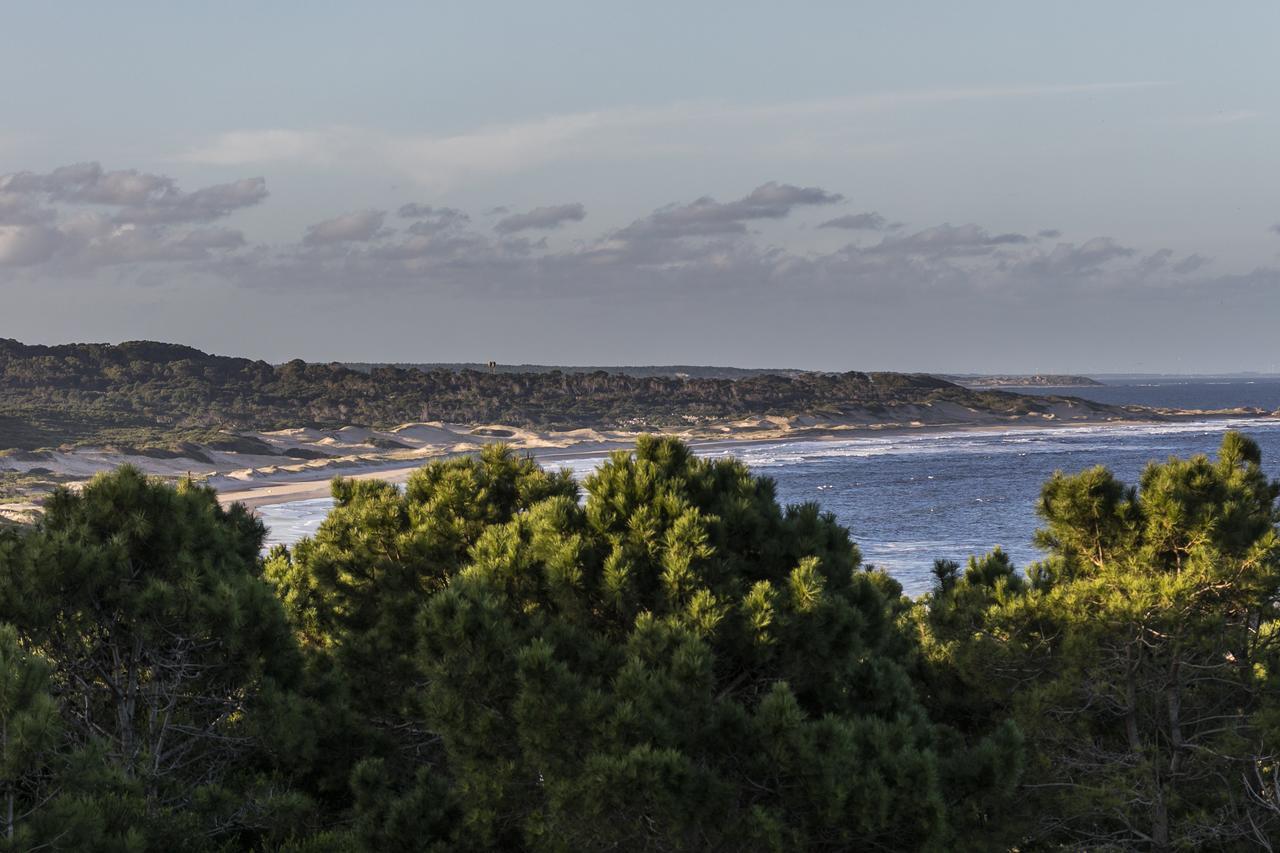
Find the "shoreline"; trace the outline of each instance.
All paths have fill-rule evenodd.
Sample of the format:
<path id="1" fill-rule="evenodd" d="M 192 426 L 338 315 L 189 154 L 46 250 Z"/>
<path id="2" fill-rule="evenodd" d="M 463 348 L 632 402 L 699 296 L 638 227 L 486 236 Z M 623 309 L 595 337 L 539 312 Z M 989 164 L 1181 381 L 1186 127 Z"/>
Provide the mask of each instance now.
<path id="1" fill-rule="evenodd" d="M 882 436 L 957 434 L 984 432 L 1112 428 L 1118 429 L 1238 421 L 1280 422 L 1277 416 L 1228 413 L 1197 412 L 1171 416 L 1165 419 L 1103 420 L 1096 421 L 926 424 L 911 426 L 898 424 L 803 428 L 768 437 L 744 435 L 717 437 L 693 437 L 680 433 L 652 433 L 680 438 L 697 451 L 797 442 L 843 441 Z M 395 483 L 405 482 L 412 472 L 432 462 L 479 453 L 478 448 L 442 452 L 421 456 L 408 465 L 403 460 L 351 465 L 347 471 L 329 470 L 323 476 L 287 475 L 278 480 L 264 480 L 246 488 L 219 488 L 218 500 L 224 507 L 239 502 L 249 509 L 330 497 L 330 482 L 336 477 L 355 479 L 380 479 Z M 512 448 L 545 466 L 558 460 L 591 459 L 603 458 L 615 451 L 633 449 L 639 433 L 628 438 L 594 441 L 563 447 L 522 447 L 513 443 Z"/>

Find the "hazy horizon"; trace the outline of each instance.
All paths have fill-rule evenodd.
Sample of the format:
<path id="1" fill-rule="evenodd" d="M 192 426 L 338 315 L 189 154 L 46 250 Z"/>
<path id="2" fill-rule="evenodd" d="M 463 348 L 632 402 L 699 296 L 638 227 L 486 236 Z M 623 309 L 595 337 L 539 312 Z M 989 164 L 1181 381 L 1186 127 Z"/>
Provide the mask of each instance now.
<path id="1" fill-rule="evenodd" d="M 195 9 L 164 4 L 25 6 L 9 10 L 9 31 L 58 38 L 14 38 L 0 60 L 7 77 L 0 157 L 0 335 L 31 343 L 157 339 L 272 361 L 463 362 L 629 365 L 675 364 L 970 373 L 1280 373 L 1272 326 L 1280 313 L 1280 124 L 1273 106 L 1278 75 L 1271 58 L 1280 7 L 1258 2 L 1232 16 L 1192 3 L 1079 4 L 1065 9 L 996 2 L 974 10 L 936 2 L 889 9 L 811 2 L 773 11 L 722 3 L 610 9 L 584 3 L 379 6 L 377 10 L 234 2 Z"/>

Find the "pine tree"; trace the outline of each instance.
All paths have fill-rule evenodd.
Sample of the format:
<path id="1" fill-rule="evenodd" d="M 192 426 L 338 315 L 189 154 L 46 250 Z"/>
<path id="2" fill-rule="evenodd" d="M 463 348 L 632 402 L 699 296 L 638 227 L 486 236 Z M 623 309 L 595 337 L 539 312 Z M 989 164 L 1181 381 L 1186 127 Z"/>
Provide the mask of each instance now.
<path id="1" fill-rule="evenodd" d="M 948 768 L 969 763 L 974 788 L 997 798 L 1011 791 L 1019 772 L 1017 738 L 990 738 L 977 750 L 944 738 L 919 704 L 909 676 L 910 640 L 895 627 L 899 587 L 882 574 L 863 571 L 847 532 L 813 505 L 780 509 L 771 483 L 732 460 L 702 461 L 675 439 L 643 438 L 633 454 L 618 454 L 585 481 L 586 504 L 565 495 L 551 497 L 478 538 L 467 566 L 426 603 L 420 622 L 424 723 L 441 735 L 465 836 L 479 847 L 552 850 L 946 849 L 957 844 L 978 800 L 949 790 Z"/>
<path id="2" fill-rule="evenodd" d="M 864 570 L 846 531 L 814 505 L 781 508 L 772 483 L 730 460 L 702 461 L 676 440 L 645 437 L 633 453 L 618 453 L 580 486 L 496 446 L 475 457 L 432 463 L 412 477 L 404 493 L 377 482 L 335 481 L 335 507 L 314 538 L 274 553 L 266 568 L 309 655 L 311 679 L 337 686 L 326 725 L 372 757 L 349 762 L 351 827 L 324 842 L 382 849 L 643 850 L 942 849 L 959 847 L 1016 785 L 1022 749 L 1012 728 L 967 740 L 931 721 L 913 686 L 915 644 L 897 625 L 905 610 L 900 587 L 881 573 Z"/>
<path id="3" fill-rule="evenodd" d="M 56 770 L 55 763 L 61 732 L 61 722 L 55 702 L 49 692 L 49 665 L 21 647 L 16 630 L 10 625 L 0 625 L 0 802 L 3 842 L 9 850 L 32 846 L 26 824 L 53 793 L 51 777 Z"/>
<path id="4" fill-rule="evenodd" d="M 973 724 L 984 715 L 1014 714 L 1034 756 L 1025 790 L 1028 837 L 1045 846 L 1075 849 L 1267 849 L 1280 832 L 1275 783 L 1279 742 L 1276 737 L 1277 605 L 1280 600 L 1280 541 L 1276 533 L 1278 485 L 1265 479 L 1257 444 L 1235 432 L 1226 434 L 1216 462 L 1203 456 L 1150 464 L 1135 490 L 1101 467 L 1072 476 L 1058 474 L 1044 487 L 1039 512 L 1046 523 L 1037 540 L 1051 556 L 1033 567 L 1024 583 L 1003 560 L 972 564 L 962 581 L 934 593 L 922 619 L 931 673 L 933 707 L 941 715 Z"/>
<path id="5" fill-rule="evenodd" d="M 58 702 L 64 733 L 63 803 L 81 803 L 85 820 L 121 842 L 139 831 L 161 848 L 198 849 L 202 839 L 231 835 L 262 819 L 265 806 L 252 791 L 252 777 L 264 771 L 269 748 L 262 737 L 269 707 L 297 675 L 298 652 L 280 605 L 260 575 L 261 525 L 239 506 L 224 512 L 212 490 L 187 483 L 175 488 L 127 467 L 96 477 L 79 492 L 61 490 L 47 502 L 44 520 L 0 557 L 0 613 L 49 666 L 49 690 Z"/>

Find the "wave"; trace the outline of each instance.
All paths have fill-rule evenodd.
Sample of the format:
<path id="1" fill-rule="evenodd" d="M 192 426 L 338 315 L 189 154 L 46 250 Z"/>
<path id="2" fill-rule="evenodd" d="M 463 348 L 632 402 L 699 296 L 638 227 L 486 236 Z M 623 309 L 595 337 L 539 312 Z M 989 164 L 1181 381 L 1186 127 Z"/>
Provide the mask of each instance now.
<path id="1" fill-rule="evenodd" d="M 774 476 L 784 504 L 816 500 L 839 516 L 861 548 L 865 561 L 891 572 L 911 594 L 926 590 L 932 581 L 929 570 L 935 557 L 959 559 L 989 551 L 994 540 L 1006 542 L 1006 550 L 1021 567 L 1041 556 L 1031 545 L 1036 520 L 1032 509 L 1041 480 L 1053 469 L 1107 463 L 1124 476 L 1134 477 L 1146 459 L 1213 451 L 1223 430 L 1239 429 L 1256 436 L 1267 450 L 1263 457 L 1272 471 L 1280 454 L 1280 419 L 1238 418 L 1162 424 L 1109 424 L 906 433 L 830 440 L 792 440 L 694 447 L 700 457 L 737 457 L 754 470 Z M 258 511 L 270 531 L 267 544 L 290 544 L 315 532 L 333 504 L 327 497 L 260 507 Z M 605 458 L 586 455 L 549 462 L 548 467 L 569 467 L 580 480 L 602 464 Z"/>
<path id="2" fill-rule="evenodd" d="M 1104 452 L 1121 448 L 1136 439 L 1191 434 L 1219 434 L 1225 430 L 1264 431 L 1280 430 L 1280 422 L 1273 418 L 1232 418 L 1161 424 L 1101 424 L 1023 428 L 1016 427 L 975 430 L 934 431 L 886 436 L 865 436 L 847 439 L 782 440 L 733 446 L 719 443 L 713 448 L 693 448 L 696 454 L 705 458 L 738 458 L 750 467 L 764 469 L 830 459 L 876 457 L 890 455 L 944 455 L 971 453 L 1019 453 Z M 547 467 L 567 468 L 580 478 L 599 467 L 606 460 L 598 455 L 556 460 Z M 1108 439 L 1084 444 L 1088 438 Z M 1152 450 L 1170 449 L 1157 446 Z"/>
<path id="3" fill-rule="evenodd" d="M 786 441 L 720 451 L 713 455 L 735 455 L 753 468 L 769 468 L 831 459 L 876 457 L 891 455 L 936 455 L 1016 453 L 1022 455 L 1033 453 L 1091 452 L 1100 453 L 1124 448 L 1144 439 L 1192 434 L 1219 434 L 1225 430 L 1268 431 L 1280 430 L 1280 423 L 1272 419 L 1250 418 L 1164 424 L 1068 426 L 1047 428 L 976 431 L 934 432 L 917 435 L 830 440 Z M 1143 445 L 1149 450 L 1172 449 L 1153 446 L 1148 441 Z"/>

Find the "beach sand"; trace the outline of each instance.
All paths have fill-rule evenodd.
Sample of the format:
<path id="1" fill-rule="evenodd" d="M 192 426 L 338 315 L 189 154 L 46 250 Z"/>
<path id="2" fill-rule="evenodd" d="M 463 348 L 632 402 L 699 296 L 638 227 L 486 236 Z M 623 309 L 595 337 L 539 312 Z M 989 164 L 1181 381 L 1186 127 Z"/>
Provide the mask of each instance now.
<path id="1" fill-rule="evenodd" d="M 41 469 L 78 482 L 126 463 L 171 480 L 189 476 L 215 488 L 225 506 L 238 501 L 249 508 L 328 496 L 333 476 L 403 482 L 412 471 L 433 460 L 480 451 L 485 445 L 502 442 L 550 467 L 558 459 L 589 458 L 633 447 L 641 431 L 581 429 L 562 431 L 539 431 L 499 424 L 471 425 L 421 422 L 380 430 L 357 426 L 328 429 L 309 427 L 239 434 L 259 449 L 251 453 L 200 447 L 199 458 L 127 452 L 116 449 L 88 447 L 24 453 L 11 452 L 0 456 L 0 468 L 21 473 Z M 1047 411 L 1017 416 L 1001 416 L 948 404 L 907 406 L 832 419 L 766 416 L 664 431 L 706 451 L 721 446 L 794 440 L 830 440 L 920 432 L 1138 424 L 1243 416 L 1246 412 L 1135 412 L 1132 418 L 1100 417 L 1095 410 L 1065 402 Z M 29 517 L 41 495 L 22 496 L 30 502 L 21 509 Z"/>
<path id="2" fill-rule="evenodd" d="M 768 444 L 786 441 L 835 441 L 869 437 L 929 433 L 1058 428 L 1089 426 L 1137 426 L 1193 419 L 1189 417 L 1164 420 L 1004 419 L 994 418 L 947 423 L 877 424 L 770 424 L 768 428 L 751 427 L 711 436 L 693 431 L 670 433 L 703 452 L 755 444 Z M 478 451 L 477 447 L 454 447 L 432 455 L 420 457 L 411 463 L 396 461 L 374 462 L 351 468 L 333 469 L 323 478 L 315 473 L 291 472 L 255 479 L 252 485 L 219 484 L 219 499 L 225 506 L 238 501 L 250 508 L 282 503 L 327 497 L 330 493 L 330 481 L 336 476 L 404 483 L 414 470 L 433 460 Z M 562 435 L 541 435 L 535 442 L 507 441 L 518 452 L 527 453 L 545 467 L 554 467 L 557 460 L 601 458 L 616 450 L 628 450 L 634 447 L 637 434 L 594 435 L 588 440 L 564 443 Z M 1223 418 L 1240 415 L 1232 413 L 1195 413 L 1195 419 Z"/>

